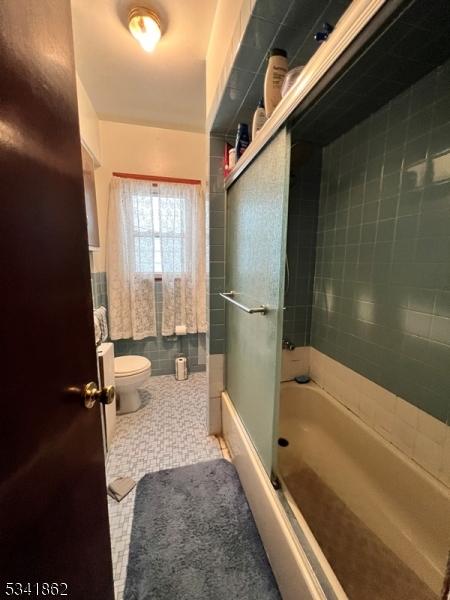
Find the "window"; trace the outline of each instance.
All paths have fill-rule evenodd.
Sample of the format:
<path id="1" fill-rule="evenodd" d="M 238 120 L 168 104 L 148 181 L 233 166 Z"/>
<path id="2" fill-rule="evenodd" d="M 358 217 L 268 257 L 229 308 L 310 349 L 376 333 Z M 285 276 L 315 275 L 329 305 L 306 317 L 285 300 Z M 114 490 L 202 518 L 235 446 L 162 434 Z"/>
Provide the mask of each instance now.
<path id="1" fill-rule="evenodd" d="M 108 216 L 107 247 L 107 269 L 111 339 L 140 339 L 157 335 L 157 316 L 154 277 L 159 274 L 163 281 L 162 292 L 161 335 L 166 336 L 174 334 L 178 325 L 185 325 L 189 333 L 206 332 L 205 281 L 205 210 L 200 185 L 181 182 L 163 182 L 156 184 L 144 179 L 114 176 L 111 183 Z"/>
<path id="2" fill-rule="evenodd" d="M 133 195 L 133 233 L 136 271 L 140 273 L 150 273 L 159 275 L 163 272 L 162 255 L 162 234 L 164 237 L 165 257 L 171 272 L 183 272 L 186 230 L 185 225 L 185 207 L 182 199 L 166 197 L 143 195 Z M 161 224 L 164 224 L 164 232 L 161 231 Z"/>

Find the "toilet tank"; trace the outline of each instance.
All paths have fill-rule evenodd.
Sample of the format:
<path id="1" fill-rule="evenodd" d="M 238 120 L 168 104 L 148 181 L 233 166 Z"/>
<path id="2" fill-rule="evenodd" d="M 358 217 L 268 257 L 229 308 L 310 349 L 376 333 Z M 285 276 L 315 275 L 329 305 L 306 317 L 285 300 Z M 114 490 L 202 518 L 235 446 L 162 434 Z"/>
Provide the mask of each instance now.
<path id="1" fill-rule="evenodd" d="M 107 342 L 98 345 L 97 352 L 99 362 L 100 384 L 102 387 L 110 385 L 114 385 L 115 381 L 114 376 L 114 348 L 113 343 Z M 109 450 L 114 435 L 116 423 L 116 399 L 114 402 L 108 405 L 102 405 L 104 412 L 104 416 L 106 444 L 106 449 Z"/>

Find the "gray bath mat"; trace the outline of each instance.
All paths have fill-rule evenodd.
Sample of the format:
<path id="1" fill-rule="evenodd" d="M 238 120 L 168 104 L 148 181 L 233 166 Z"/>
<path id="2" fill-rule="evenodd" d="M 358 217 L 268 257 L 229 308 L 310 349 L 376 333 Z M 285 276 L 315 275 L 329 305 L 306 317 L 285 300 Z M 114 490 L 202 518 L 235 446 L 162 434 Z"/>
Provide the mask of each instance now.
<path id="1" fill-rule="evenodd" d="M 281 600 L 280 595 L 235 468 L 227 460 L 219 459 L 180 468 L 160 471 L 146 475 L 138 483 L 135 502 L 124 600 Z"/>

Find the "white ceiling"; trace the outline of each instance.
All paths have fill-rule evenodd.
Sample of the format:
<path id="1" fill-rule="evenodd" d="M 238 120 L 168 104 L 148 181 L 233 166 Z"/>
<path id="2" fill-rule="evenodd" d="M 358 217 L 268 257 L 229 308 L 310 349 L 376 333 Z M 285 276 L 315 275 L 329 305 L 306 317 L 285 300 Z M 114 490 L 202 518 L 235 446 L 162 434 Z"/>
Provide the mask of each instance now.
<path id="1" fill-rule="evenodd" d="M 134 123 L 196 131 L 203 131 L 205 123 L 205 58 L 217 0 L 135 0 L 72 0 L 73 25 L 76 65 L 78 73 L 98 114 L 101 119 Z M 162 22 L 163 36 L 153 53 L 145 53 L 127 30 L 127 11 L 134 6 L 148 6 L 158 13 Z"/>

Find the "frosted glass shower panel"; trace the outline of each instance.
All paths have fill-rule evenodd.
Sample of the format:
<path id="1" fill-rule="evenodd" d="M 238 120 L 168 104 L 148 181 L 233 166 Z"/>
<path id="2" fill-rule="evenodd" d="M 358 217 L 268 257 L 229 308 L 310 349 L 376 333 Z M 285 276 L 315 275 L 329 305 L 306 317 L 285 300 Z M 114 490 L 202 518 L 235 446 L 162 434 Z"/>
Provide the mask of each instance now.
<path id="1" fill-rule="evenodd" d="M 284 274 L 290 150 L 290 136 L 286 130 L 282 130 L 229 189 L 227 195 L 227 261 L 226 284 L 227 291 L 233 291 L 235 300 L 248 307 L 266 306 L 266 314 L 249 314 L 238 307 L 227 302 L 226 319 L 226 389 L 243 422 L 268 473 L 272 468 L 275 426 L 278 416 L 278 400 L 280 373 Z"/>

